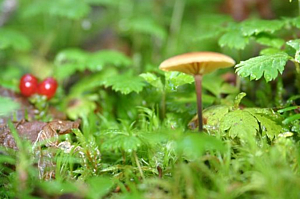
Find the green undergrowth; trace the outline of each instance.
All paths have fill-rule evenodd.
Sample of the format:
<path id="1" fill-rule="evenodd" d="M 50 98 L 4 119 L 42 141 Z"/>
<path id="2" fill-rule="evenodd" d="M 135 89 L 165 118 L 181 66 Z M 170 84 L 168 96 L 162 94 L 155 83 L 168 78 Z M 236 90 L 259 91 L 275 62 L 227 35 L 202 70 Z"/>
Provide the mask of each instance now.
<path id="1" fill-rule="evenodd" d="M 54 97 L 48 101 L 40 96 L 28 99 L 38 110 L 35 120 L 50 122 L 52 118 L 49 112 L 53 107 L 65 114 L 68 120 L 82 120 L 79 129 L 73 129 L 71 133 L 59 137 L 60 143 L 57 148 L 40 147 L 45 156 L 41 158 L 29 142 L 21 140 L 11 122 L 7 122 L 20 150 L 16 151 L 0 146 L 0 198 L 204 198 L 300 198 L 300 108 L 299 104 L 300 78 L 299 1 L 272 0 L 270 4 L 274 19 L 260 19 L 260 11 L 251 12 L 246 20 L 238 22 L 223 11 L 223 0 L 175 0 L 171 1 L 101 0 L 59 0 L 44 1 L 36 0 L 23 0 L 6 12 L 4 6 L 5 0 L 0 0 L 0 91 L 5 95 L 9 94 L 5 89 L 19 93 L 19 79 L 26 73 L 31 73 L 41 80 L 52 75 L 58 82 L 58 88 Z M 202 95 L 204 132 L 197 132 L 197 110 L 194 80 L 192 76 L 176 72 L 164 72 L 158 69 L 160 63 L 171 56 L 194 51 L 211 51 L 223 53 L 237 61 L 235 67 L 219 70 L 203 76 Z M 19 102 L 0 96 L 0 123 L 4 116 L 12 115 L 12 120 L 16 119 L 16 110 L 24 108 Z M 50 170 L 56 177 L 48 181 L 39 176 Z M 42 164 L 53 163 L 53 168 Z"/>
<path id="2" fill-rule="evenodd" d="M 239 109 L 231 110 L 227 108 L 226 112 L 209 119 L 207 126 L 219 126 L 219 129 L 209 129 L 209 134 L 187 130 L 169 114 L 164 121 L 160 120 L 153 110 L 143 107 L 138 107 L 140 117 L 138 121 L 131 123 L 122 119 L 119 126 L 113 129 L 100 128 L 91 124 L 96 124 L 100 117 L 95 115 L 84 120 L 80 130 L 74 129 L 72 134 L 60 138 L 61 141 L 69 141 L 73 146 L 69 151 L 57 150 L 54 160 L 56 164 L 55 172 L 56 176 L 55 180 L 45 181 L 39 179 L 38 170 L 34 165 L 37 161 L 31 153 L 31 145 L 22 144 L 19 152 L 9 151 L 1 155 L 1 186 L 0 193 L 2 198 L 32 198 L 36 197 L 45 198 L 61 198 L 65 196 L 84 198 L 295 198 L 299 196 L 300 180 L 299 167 L 300 157 L 298 136 L 287 132 L 283 132 L 284 124 L 276 124 L 276 119 L 263 116 L 271 111 L 260 109 Z M 203 113 L 213 112 L 214 108 L 209 108 Z M 17 168 L 13 169 L 14 164 Z"/>

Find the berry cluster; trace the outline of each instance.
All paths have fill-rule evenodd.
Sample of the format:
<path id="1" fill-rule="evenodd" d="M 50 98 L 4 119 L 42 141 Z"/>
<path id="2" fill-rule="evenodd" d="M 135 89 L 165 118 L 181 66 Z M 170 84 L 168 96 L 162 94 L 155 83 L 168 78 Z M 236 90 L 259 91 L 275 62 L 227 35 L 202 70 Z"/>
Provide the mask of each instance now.
<path id="1" fill-rule="evenodd" d="M 41 82 L 39 83 L 37 78 L 34 76 L 30 74 L 26 74 L 21 77 L 19 86 L 21 94 L 26 97 L 30 97 L 32 95 L 37 93 L 41 95 L 44 95 L 48 98 L 46 99 L 51 99 L 55 94 L 58 84 L 56 80 L 54 78 L 50 77 L 49 77 L 45 79 Z"/>

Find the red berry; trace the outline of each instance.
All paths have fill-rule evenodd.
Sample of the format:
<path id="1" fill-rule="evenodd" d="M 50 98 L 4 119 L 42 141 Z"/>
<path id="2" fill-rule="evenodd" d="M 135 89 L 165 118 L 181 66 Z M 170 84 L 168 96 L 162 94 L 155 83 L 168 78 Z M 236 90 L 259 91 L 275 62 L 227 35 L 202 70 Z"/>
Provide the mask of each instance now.
<path id="1" fill-rule="evenodd" d="M 47 78 L 40 83 L 39 82 L 38 89 L 38 94 L 47 96 L 48 99 L 52 98 L 55 94 L 56 90 L 58 86 L 58 85 L 57 81 L 53 78 L 49 77 L 50 78 Z"/>
<path id="2" fill-rule="evenodd" d="M 34 76 L 30 74 L 26 74 L 22 76 L 20 80 L 19 87 L 20 91 L 23 96 L 28 97 L 36 93 L 37 92 L 38 82 L 37 78 Z"/>

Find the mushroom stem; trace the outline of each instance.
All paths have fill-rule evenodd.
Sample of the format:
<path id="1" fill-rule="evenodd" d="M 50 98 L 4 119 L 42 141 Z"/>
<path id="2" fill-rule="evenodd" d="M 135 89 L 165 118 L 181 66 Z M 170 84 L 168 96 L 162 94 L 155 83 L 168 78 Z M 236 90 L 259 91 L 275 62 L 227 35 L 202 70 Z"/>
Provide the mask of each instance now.
<path id="1" fill-rule="evenodd" d="M 203 131 L 203 127 L 202 110 L 202 76 L 201 74 L 197 74 L 194 76 L 195 80 L 195 84 L 197 99 L 198 114 L 199 128 L 199 132 Z"/>

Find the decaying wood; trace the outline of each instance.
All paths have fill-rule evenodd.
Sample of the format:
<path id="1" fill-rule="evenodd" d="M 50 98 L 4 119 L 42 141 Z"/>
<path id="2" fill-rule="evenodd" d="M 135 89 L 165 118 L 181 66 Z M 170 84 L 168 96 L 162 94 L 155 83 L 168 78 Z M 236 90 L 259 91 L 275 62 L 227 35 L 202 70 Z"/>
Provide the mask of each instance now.
<path id="1" fill-rule="evenodd" d="M 59 135 L 66 134 L 71 132 L 73 128 L 78 128 L 81 122 L 78 120 L 74 122 L 72 121 L 58 120 L 54 120 L 49 123 L 37 121 L 28 122 L 22 121 L 14 124 L 14 125 L 18 133 L 21 138 L 26 139 L 34 143 L 41 142 L 45 140 L 50 141 L 45 146 L 57 146 L 58 138 Z M 0 145 L 2 145 L 9 148 L 18 149 L 16 145 L 15 141 L 7 124 L 2 124 L 0 127 Z M 50 138 L 54 138 L 54 140 L 50 140 Z"/>
<path id="2" fill-rule="evenodd" d="M 15 128 L 20 138 L 31 142 L 34 155 L 38 160 L 38 166 L 39 170 L 40 178 L 44 179 L 49 180 L 55 177 L 54 169 L 55 165 L 53 158 L 55 154 L 51 149 L 60 147 L 58 139 L 59 135 L 71 133 L 73 129 L 79 128 L 80 120 L 73 121 L 63 120 L 67 117 L 62 113 L 53 108 L 49 109 L 54 120 L 49 122 L 35 121 L 34 119 L 37 112 L 33 105 L 31 105 L 29 101 L 21 95 L 15 92 L 0 86 L 0 96 L 8 97 L 20 104 L 20 109 L 14 112 L 11 116 L 4 118 L 0 118 L 0 145 L 17 150 L 18 150 L 18 147 L 7 123 L 11 119 Z M 42 150 L 41 145 L 44 145 L 50 149 Z"/>

